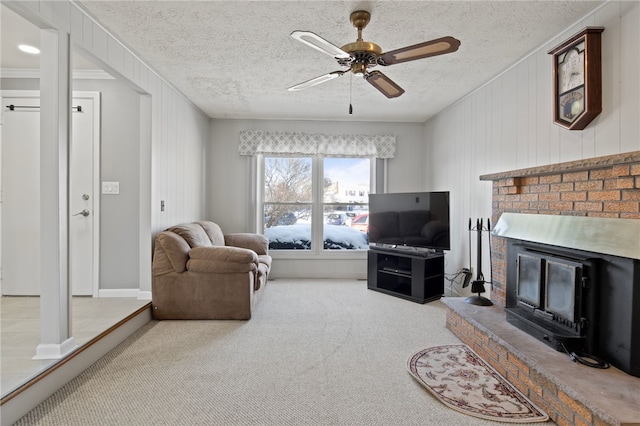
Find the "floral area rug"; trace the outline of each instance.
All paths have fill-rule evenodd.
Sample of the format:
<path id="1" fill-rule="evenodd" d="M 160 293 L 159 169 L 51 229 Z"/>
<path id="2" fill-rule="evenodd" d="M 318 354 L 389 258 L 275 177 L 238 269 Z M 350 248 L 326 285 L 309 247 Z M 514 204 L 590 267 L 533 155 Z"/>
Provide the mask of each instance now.
<path id="1" fill-rule="evenodd" d="M 447 345 L 428 348 L 413 355 L 408 361 L 408 369 L 412 376 L 442 402 L 449 407 L 466 414 L 490 420 L 515 423 L 543 422 L 549 420 L 548 415 L 538 408 L 526 397 L 466 345 Z"/>

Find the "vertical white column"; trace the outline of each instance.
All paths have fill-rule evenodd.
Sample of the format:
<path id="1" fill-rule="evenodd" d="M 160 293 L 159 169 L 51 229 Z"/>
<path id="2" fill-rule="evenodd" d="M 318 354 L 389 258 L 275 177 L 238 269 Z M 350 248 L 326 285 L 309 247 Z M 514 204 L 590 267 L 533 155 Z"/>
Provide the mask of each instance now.
<path id="1" fill-rule="evenodd" d="M 151 291 L 152 275 L 151 267 L 152 265 L 152 233 L 151 226 L 153 213 L 151 209 L 160 207 L 152 205 L 152 194 L 153 190 L 152 177 L 152 100 L 150 95 L 140 95 L 140 157 L 139 161 L 140 167 L 139 177 L 140 181 L 139 222 L 139 257 L 140 261 L 139 278 L 139 286 L 138 300 L 150 300 L 152 295 Z"/>
<path id="2" fill-rule="evenodd" d="M 68 164 L 70 140 L 71 92 L 70 39 L 69 34 L 63 31 L 41 30 L 41 70 L 40 87 L 41 91 L 40 178 L 40 206 L 41 240 L 40 248 L 41 284 L 41 341 L 36 350 L 35 359 L 54 359 L 61 358 L 75 348 L 74 340 L 71 336 L 71 296 L 68 271 Z"/>

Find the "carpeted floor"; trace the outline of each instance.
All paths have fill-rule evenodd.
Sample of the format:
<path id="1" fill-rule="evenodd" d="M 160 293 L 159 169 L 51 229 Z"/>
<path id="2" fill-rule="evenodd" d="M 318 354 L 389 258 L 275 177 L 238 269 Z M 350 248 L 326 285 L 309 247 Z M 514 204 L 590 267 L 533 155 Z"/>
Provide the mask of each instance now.
<path id="1" fill-rule="evenodd" d="M 152 321 L 20 420 L 17 425 L 343 425 L 484 425 L 499 424 L 465 415 L 447 408 L 416 382 L 406 370 L 407 357 L 425 347 L 461 343 L 445 326 L 445 307 L 439 300 L 423 305 L 368 290 L 364 281 L 338 280 L 275 280 L 270 282 L 253 318 L 249 321 Z"/>

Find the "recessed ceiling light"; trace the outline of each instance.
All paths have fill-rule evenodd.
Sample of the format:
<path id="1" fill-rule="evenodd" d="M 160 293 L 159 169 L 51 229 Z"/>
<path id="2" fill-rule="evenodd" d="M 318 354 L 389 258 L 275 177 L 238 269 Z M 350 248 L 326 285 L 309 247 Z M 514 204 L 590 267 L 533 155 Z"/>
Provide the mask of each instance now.
<path id="1" fill-rule="evenodd" d="M 41 51 L 37 48 L 33 46 L 21 44 L 18 47 L 21 51 L 32 54 L 39 54 L 40 52 Z"/>

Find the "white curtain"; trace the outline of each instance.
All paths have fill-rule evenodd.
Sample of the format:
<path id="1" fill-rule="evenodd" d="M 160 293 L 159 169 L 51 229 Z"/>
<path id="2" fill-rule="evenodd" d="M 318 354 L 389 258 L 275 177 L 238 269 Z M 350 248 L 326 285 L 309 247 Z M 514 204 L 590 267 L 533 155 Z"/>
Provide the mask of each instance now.
<path id="1" fill-rule="evenodd" d="M 248 156 L 260 154 L 288 154 L 311 155 L 318 154 L 335 157 L 373 157 L 382 159 L 395 157 L 396 139 L 394 135 L 336 135 L 257 131 L 240 131 L 239 154 Z"/>

